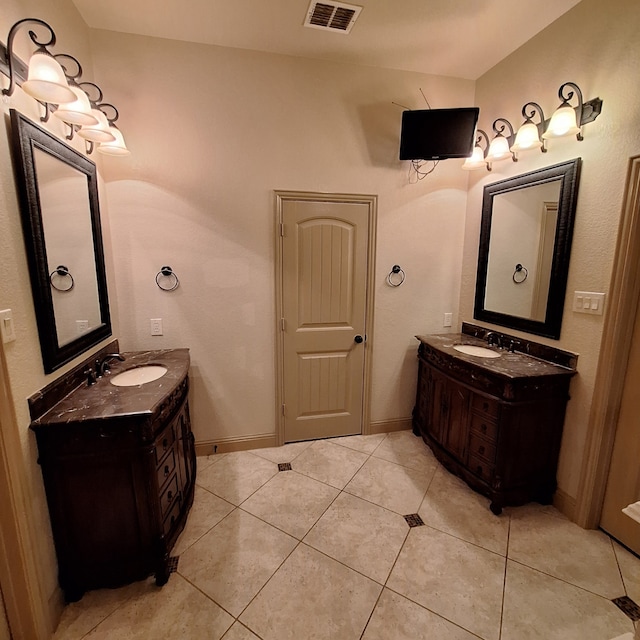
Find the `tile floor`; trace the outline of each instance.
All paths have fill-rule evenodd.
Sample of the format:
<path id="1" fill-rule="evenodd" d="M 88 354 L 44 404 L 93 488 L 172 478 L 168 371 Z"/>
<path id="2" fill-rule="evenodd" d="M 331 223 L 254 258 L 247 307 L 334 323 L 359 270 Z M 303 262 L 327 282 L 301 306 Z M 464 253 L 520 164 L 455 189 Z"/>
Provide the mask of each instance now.
<path id="1" fill-rule="evenodd" d="M 500 518 L 490 513 L 487 501 L 441 467 L 423 442 L 408 432 L 351 437 L 199 458 L 195 502 L 185 529 L 173 552 L 179 556 L 178 569 L 161 590 L 150 579 L 115 590 L 93 591 L 65 609 L 55 640 L 168 638 L 226 640 L 418 640 L 608 640 L 633 631 L 633 622 L 610 601 L 625 594 L 640 604 L 640 560 L 599 531 L 583 531 L 553 508 L 535 505 L 506 509 Z M 410 528 L 403 516 L 418 513 L 425 525 Z M 278 463 L 291 462 L 290 471 L 278 471 Z"/>

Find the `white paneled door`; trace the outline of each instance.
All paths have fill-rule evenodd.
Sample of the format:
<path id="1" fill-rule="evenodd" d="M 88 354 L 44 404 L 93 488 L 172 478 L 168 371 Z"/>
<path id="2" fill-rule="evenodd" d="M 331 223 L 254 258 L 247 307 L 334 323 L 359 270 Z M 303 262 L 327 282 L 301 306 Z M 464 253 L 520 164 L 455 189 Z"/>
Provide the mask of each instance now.
<path id="1" fill-rule="evenodd" d="M 302 194 L 288 197 L 278 194 L 281 228 L 281 264 L 282 402 L 285 442 L 289 442 L 362 433 L 363 423 L 363 404 L 365 396 L 366 362 L 369 346 L 367 339 L 369 280 L 372 236 L 370 228 L 375 202 L 373 197 L 338 196 Z"/>

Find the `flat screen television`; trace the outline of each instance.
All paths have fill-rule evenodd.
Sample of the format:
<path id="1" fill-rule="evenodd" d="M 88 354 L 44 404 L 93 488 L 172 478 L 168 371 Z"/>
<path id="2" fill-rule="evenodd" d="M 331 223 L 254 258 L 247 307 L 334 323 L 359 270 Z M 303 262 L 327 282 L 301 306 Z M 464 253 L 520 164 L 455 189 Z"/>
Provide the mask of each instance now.
<path id="1" fill-rule="evenodd" d="M 404 111 L 402 115 L 402 124 L 400 140 L 400 160 L 440 160 L 450 158 L 465 158 L 471 155 L 474 146 L 476 126 L 479 114 L 479 108 L 475 107 L 463 108 L 412 110 Z"/>

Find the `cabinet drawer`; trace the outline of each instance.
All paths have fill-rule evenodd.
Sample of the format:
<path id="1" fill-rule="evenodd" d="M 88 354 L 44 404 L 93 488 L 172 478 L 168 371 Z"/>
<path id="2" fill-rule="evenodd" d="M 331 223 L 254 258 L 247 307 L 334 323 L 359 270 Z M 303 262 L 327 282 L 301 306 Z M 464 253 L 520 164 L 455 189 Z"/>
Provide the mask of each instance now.
<path id="1" fill-rule="evenodd" d="M 174 470 L 176 465 L 175 448 L 174 446 L 157 468 L 157 475 L 158 487 L 162 488 L 165 483 Z"/>
<path id="2" fill-rule="evenodd" d="M 469 451 L 470 456 L 482 458 L 489 462 L 493 463 L 495 459 L 496 448 L 494 443 L 479 437 L 475 434 L 471 432 L 470 436 Z"/>
<path id="3" fill-rule="evenodd" d="M 481 458 L 471 455 L 469 457 L 469 470 L 476 475 L 487 482 L 492 481 L 494 470 L 494 465 Z"/>
<path id="4" fill-rule="evenodd" d="M 182 502 L 181 500 L 177 500 L 170 511 L 165 518 L 163 524 L 163 532 L 165 536 L 168 536 L 175 524 L 179 517 L 181 508 Z"/>
<path id="5" fill-rule="evenodd" d="M 475 432 L 491 442 L 495 442 L 497 434 L 497 423 L 483 416 L 472 414 L 471 419 L 471 432 Z"/>
<path id="6" fill-rule="evenodd" d="M 162 516 L 164 516 L 172 505 L 175 500 L 178 493 L 178 488 L 177 475 L 174 474 L 168 484 L 168 485 L 161 495 L 160 499 Z"/>
<path id="7" fill-rule="evenodd" d="M 155 442 L 155 455 L 156 465 L 158 465 L 167 452 L 173 445 L 176 439 L 175 423 L 173 421 L 158 437 Z"/>
<path id="8" fill-rule="evenodd" d="M 474 411 L 481 412 L 493 417 L 497 417 L 498 416 L 500 404 L 498 400 L 474 394 L 472 395 L 472 408 Z"/>

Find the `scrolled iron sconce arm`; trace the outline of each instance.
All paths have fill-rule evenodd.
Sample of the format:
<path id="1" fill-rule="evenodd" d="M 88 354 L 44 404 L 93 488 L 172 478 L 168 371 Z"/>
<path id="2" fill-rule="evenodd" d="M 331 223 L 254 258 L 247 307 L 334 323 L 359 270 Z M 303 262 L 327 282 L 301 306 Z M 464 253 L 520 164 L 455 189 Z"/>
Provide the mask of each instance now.
<path id="1" fill-rule="evenodd" d="M 6 66 L 10 83 L 6 89 L 2 89 L 2 94 L 9 97 L 13 94 L 18 78 L 22 82 L 26 81 L 27 77 L 26 71 L 26 65 L 22 64 L 18 65 L 13 50 L 13 45 L 15 37 L 17 33 L 23 25 L 28 24 L 38 25 L 43 27 L 48 30 L 50 37 L 48 41 L 44 42 L 40 42 L 37 35 L 34 31 L 29 30 L 28 34 L 33 43 L 38 47 L 37 52 L 45 53 L 51 55 L 45 47 L 54 46 L 56 43 L 56 35 L 50 25 L 40 19 L 34 18 L 25 18 L 15 23 L 11 28 L 8 35 L 6 48 L 4 46 L 3 56 Z"/>
<path id="2" fill-rule="evenodd" d="M 578 104 L 576 108 L 576 119 L 579 127 L 582 127 L 583 109 L 583 95 L 579 87 L 575 83 L 567 82 L 560 86 L 558 93 L 558 96 L 563 102 L 561 106 L 566 106 L 570 107 L 569 101 L 574 98 L 574 91 L 578 101 Z M 581 141 L 584 139 L 581 131 L 576 134 L 577 141 Z M 564 90 L 567 87 L 571 89 L 565 97 Z"/>

